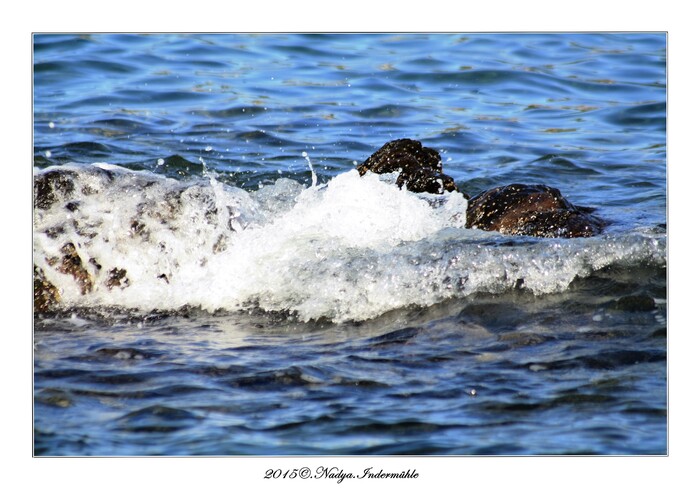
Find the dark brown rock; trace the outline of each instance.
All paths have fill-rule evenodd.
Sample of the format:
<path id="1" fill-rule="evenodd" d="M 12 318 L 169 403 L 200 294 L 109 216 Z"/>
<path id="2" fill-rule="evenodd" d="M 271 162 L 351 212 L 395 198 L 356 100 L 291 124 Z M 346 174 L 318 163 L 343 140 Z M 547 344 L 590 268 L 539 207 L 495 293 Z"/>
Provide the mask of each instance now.
<path id="1" fill-rule="evenodd" d="M 82 295 L 92 291 L 93 287 L 93 278 L 84 266 L 82 260 L 78 254 L 74 244 L 69 242 L 64 245 L 60 250 L 64 254 L 61 259 L 60 264 L 57 269 L 59 272 L 70 275 L 78 282 Z"/>
<path id="2" fill-rule="evenodd" d="M 423 147 L 419 141 L 408 139 L 399 139 L 386 143 L 363 163 L 356 168 L 362 176 L 368 171 L 380 174 L 400 171 L 396 184 L 413 192 L 425 192 L 437 194 L 457 190 L 452 178 L 442 173 L 441 157 L 437 151 L 431 148 Z"/>
<path id="3" fill-rule="evenodd" d="M 592 236 L 600 233 L 605 225 L 603 221 L 591 215 L 592 209 L 575 206 L 565 199 L 557 189 L 543 185 L 512 184 L 485 191 L 469 201 L 467 215 L 467 227 L 513 235 L 526 235 L 540 237 L 562 237 L 567 238 Z"/>
<path id="4" fill-rule="evenodd" d="M 539 237 L 586 237 L 598 234 L 604 229 L 605 222 L 591 214 L 593 209 L 573 205 L 561 195 L 559 190 L 543 185 L 512 184 L 485 191 L 471 199 L 465 194 L 469 201 L 466 219 L 468 227 L 514 235 L 525 235 Z M 357 168 L 361 176 L 370 171 L 376 173 L 387 173 L 400 171 L 396 184 L 414 192 L 427 192 L 437 194 L 458 190 L 453 179 L 444 174 L 440 155 L 435 149 L 425 147 L 418 141 L 407 139 L 398 139 L 385 144 Z"/>
<path id="5" fill-rule="evenodd" d="M 118 268 L 115 267 L 108 272 L 108 278 L 105 283 L 109 290 L 115 287 L 124 288 L 128 287 L 131 284 L 127 276 L 127 270 Z"/>
<path id="6" fill-rule="evenodd" d="M 615 305 L 616 309 L 628 312 L 645 312 L 654 310 L 656 307 L 656 303 L 652 296 L 646 293 L 631 295 L 622 297 L 616 301 Z"/>
<path id="7" fill-rule="evenodd" d="M 43 270 L 34 265 L 33 277 L 34 305 L 34 312 L 45 312 L 57 306 L 60 300 L 60 294 L 57 288 L 50 282 L 46 279 Z"/>
<path id="8" fill-rule="evenodd" d="M 75 185 L 73 180 L 76 176 L 75 172 L 63 169 L 47 171 L 34 177 L 34 207 L 44 210 L 49 209 L 54 203 L 68 199 L 75 193 Z"/>

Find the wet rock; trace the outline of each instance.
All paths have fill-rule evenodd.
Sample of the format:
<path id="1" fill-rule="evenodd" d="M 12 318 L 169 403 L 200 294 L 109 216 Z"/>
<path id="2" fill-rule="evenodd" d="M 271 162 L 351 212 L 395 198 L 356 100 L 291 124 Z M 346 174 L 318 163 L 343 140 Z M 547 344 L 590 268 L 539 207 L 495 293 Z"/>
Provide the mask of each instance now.
<path id="1" fill-rule="evenodd" d="M 62 169 L 60 170 L 53 170 L 42 173 L 34 177 L 34 207 L 47 211 L 54 203 L 68 199 L 74 194 L 75 190 L 74 180 L 76 177 L 76 173 L 69 170 Z"/>
<path id="2" fill-rule="evenodd" d="M 61 236 L 65 234 L 65 227 L 62 225 L 59 225 L 47 228 L 44 232 L 45 235 L 52 239 L 56 239 Z"/>
<path id="3" fill-rule="evenodd" d="M 118 268 L 115 267 L 108 272 L 108 278 L 105 283 L 105 284 L 110 290 L 115 287 L 124 288 L 128 287 L 130 284 L 130 282 L 126 275 L 127 275 L 127 270 Z"/>
<path id="4" fill-rule="evenodd" d="M 80 207 L 81 203 L 76 201 L 71 201 L 66 204 L 65 207 L 68 211 L 73 212 L 77 211 Z"/>
<path id="5" fill-rule="evenodd" d="M 72 399 L 68 393 L 59 389 L 47 388 L 49 389 L 44 389 L 35 396 L 35 400 L 51 407 L 64 408 L 70 407 L 74 404 Z"/>
<path id="6" fill-rule="evenodd" d="M 216 254 L 220 253 L 224 251 L 228 248 L 227 240 L 225 235 L 221 234 L 217 239 L 215 243 L 212 247 L 212 254 Z"/>
<path id="7" fill-rule="evenodd" d="M 60 251 L 64 254 L 61 259 L 57 270 L 62 273 L 70 275 L 78 282 L 81 292 L 83 295 L 93 290 L 93 278 L 84 266 L 82 260 L 77 251 L 73 243 L 69 243 L 64 244 Z"/>
<path id="8" fill-rule="evenodd" d="M 57 288 L 50 282 L 46 279 L 43 270 L 34 265 L 33 277 L 34 276 L 33 286 L 34 296 L 34 312 L 46 312 L 56 307 L 60 300 L 60 294 Z"/>
<path id="9" fill-rule="evenodd" d="M 149 240 L 150 234 L 146 227 L 145 223 L 137 219 L 133 219 L 130 224 L 130 234 L 134 237 L 139 236 L 145 240 Z"/>
<path id="10" fill-rule="evenodd" d="M 652 338 L 667 338 L 667 328 L 664 328 L 666 327 L 655 330 L 650 336 Z"/>
<path id="11" fill-rule="evenodd" d="M 615 302 L 615 307 L 616 309 L 628 312 L 645 312 L 654 310 L 657 307 L 653 297 L 647 294 L 637 294 L 622 297 Z"/>
<path id="12" fill-rule="evenodd" d="M 554 238 L 589 237 L 600 233 L 606 225 L 604 221 L 592 215 L 593 209 L 573 205 L 561 195 L 560 190 L 544 185 L 512 184 L 485 191 L 471 199 L 465 194 L 469 201 L 467 215 L 467 227 L 500 232 L 504 234 Z M 427 192 L 437 194 L 458 190 L 452 178 L 444 174 L 440 156 L 436 150 L 424 146 L 418 141 L 407 139 L 398 139 L 387 143 L 356 168 L 362 176 L 369 171 L 376 173 L 400 172 L 396 184 L 414 192 Z"/>
<path id="13" fill-rule="evenodd" d="M 592 236 L 600 233 L 604 226 L 604 222 L 591 214 L 593 209 L 575 206 L 565 199 L 557 189 L 543 185 L 510 184 L 506 186 L 494 188 L 481 193 L 469 201 L 467 213 L 467 227 L 500 232 L 504 234 L 543 237 L 562 237 L 567 238 Z"/>
<path id="14" fill-rule="evenodd" d="M 362 176 L 368 171 L 380 174 L 400 171 L 397 181 L 398 186 L 413 192 L 426 192 L 436 194 L 457 190 L 452 178 L 442 173 L 441 157 L 437 151 L 431 148 L 423 147 L 419 141 L 408 139 L 399 139 L 386 143 L 363 163 L 356 168 Z"/>
<path id="15" fill-rule="evenodd" d="M 535 333 L 521 332 L 507 332 L 499 335 L 498 339 L 509 344 L 512 347 L 516 347 L 535 346 L 551 340 L 553 339 L 553 337 Z"/>

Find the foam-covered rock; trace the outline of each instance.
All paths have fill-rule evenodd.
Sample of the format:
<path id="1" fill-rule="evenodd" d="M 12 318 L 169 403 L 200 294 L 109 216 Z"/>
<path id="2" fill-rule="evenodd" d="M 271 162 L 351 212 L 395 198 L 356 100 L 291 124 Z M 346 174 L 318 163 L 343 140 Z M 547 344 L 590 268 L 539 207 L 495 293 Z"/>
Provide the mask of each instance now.
<path id="1" fill-rule="evenodd" d="M 594 236 L 602 231 L 605 225 L 604 221 L 592 215 L 593 209 L 574 205 L 562 196 L 560 190 L 543 185 L 512 184 L 484 191 L 469 201 L 467 213 L 467 227 L 513 235 L 523 235 L 548 238 L 559 237 L 569 238 Z M 458 191 L 453 179 L 444 173 L 440 156 L 436 150 L 424 146 L 418 141 L 407 139 L 398 139 L 385 144 L 357 168 L 362 176 L 367 172 L 381 173 L 400 172 L 395 184 L 410 191 L 441 194 L 447 191 Z"/>

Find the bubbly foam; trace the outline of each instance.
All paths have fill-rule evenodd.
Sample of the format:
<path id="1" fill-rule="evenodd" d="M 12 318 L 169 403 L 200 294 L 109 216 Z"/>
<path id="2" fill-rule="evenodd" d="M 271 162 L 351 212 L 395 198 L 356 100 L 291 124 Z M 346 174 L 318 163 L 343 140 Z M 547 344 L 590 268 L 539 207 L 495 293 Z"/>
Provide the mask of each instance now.
<path id="1" fill-rule="evenodd" d="M 85 166 L 70 165 L 34 171 L 37 176 L 53 171 L 64 172 L 74 185 L 71 195 L 61 196 L 48 209 L 34 209 L 34 262 L 60 291 L 63 305 L 75 306 L 173 310 L 188 305 L 210 310 L 242 310 L 257 307 L 270 311 L 290 311 L 303 320 L 325 318 L 335 321 L 362 320 L 408 305 L 428 306 L 452 298 L 464 297 L 479 292 L 499 293 L 519 286 L 541 294 L 565 291 L 573 280 L 612 264 L 633 265 L 644 263 L 665 265 L 665 237 L 641 232 L 568 240 L 513 237 L 464 228 L 467 200 L 457 192 L 437 196 L 411 193 L 394 185 L 396 175 L 358 174 L 355 169 L 334 178 L 325 185 L 304 186 L 286 178 L 250 193 L 217 181 L 213 175 L 194 181 L 178 181 L 144 172 L 134 172 L 104 164 Z M 72 243 L 82 265 L 92 277 L 91 291 L 85 292 L 72 275 L 61 272 L 59 264 L 67 243 Z"/>

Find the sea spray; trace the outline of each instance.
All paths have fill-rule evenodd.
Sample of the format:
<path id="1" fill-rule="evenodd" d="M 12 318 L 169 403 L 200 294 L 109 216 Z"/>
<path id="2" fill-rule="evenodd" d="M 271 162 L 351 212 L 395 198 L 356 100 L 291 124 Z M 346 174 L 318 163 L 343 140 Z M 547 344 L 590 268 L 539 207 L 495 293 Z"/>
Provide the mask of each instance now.
<path id="1" fill-rule="evenodd" d="M 308 165 L 311 173 L 312 183 L 312 188 L 316 188 L 317 184 L 317 176 L 315 172 L 311 161 L 309 156 L 308 155 L 306 151 L 302 152 L 302 156 L 306 159 Z"/>
<path id="2" fill-rule="evenodd" d="M 71 192 L 54 192 L 52 203 L 34 211 L 34 263 L 60 291 L 63 306 L 114 307 L 174 310 L 186 305 L 210 310 L 245 310 L 253 307 L 294 313 L 302 320 L 326 318 L 336 321 L 361 320 L 411 305 L 425 306 L 482 292 L 497 293 L 520 288 L 539 294 L 564 292 L 574 280 L 611 265 L 633 266 L 640 263 L 665 266 L 666 237 L 643 232 L 566 240 L 514 237 L 464 228 L 467 201 L 457 191 L 441 195 L 417 194 L 396 187 L 394 174 L 361 176 L 354 170 L 338 175 L 326 184 L 307 187 L 286 178 L 251 193 L 218 181 L 213 174 L 183 182 L 143 172 L 134 172 L 111 165 L 68 165 L 35 171 L 35 179 L 63 183 Z M 75 259 L 93 279 L 92 289 L 85 294 L 74 277 L 60 268 L 67 245 L 75 248 Z"/>

